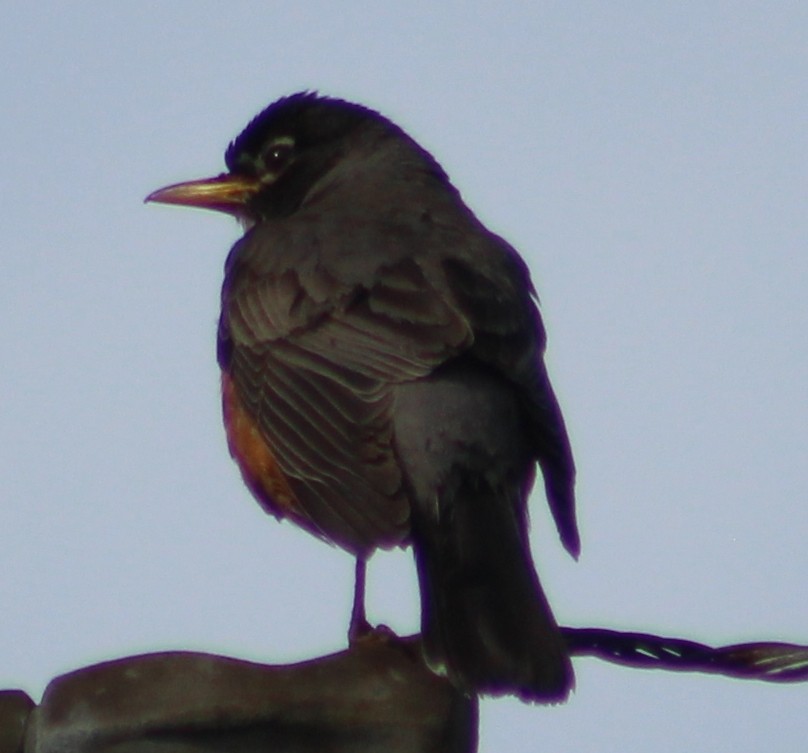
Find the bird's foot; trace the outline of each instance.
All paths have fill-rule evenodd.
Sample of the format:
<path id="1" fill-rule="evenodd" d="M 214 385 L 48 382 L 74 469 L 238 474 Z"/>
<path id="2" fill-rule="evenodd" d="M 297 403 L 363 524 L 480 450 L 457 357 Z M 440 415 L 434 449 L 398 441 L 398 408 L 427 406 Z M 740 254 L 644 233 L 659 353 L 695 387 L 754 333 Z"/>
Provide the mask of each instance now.
<path id="1" fill-rule="evenodd" d="M 353 647 L 360 644 L 367 644 L 371 642 L 382 643 L 391 643 L 399 640 L 398 635 L 390 628 L 383 624 L 373 626 L 364 619 L 361 624 L 355 624 L 353 621 L 348 632 L 349 646 Z"/>
<path id="2" fill-rule="evenodd" d="M 354 615 L 351 620 L 348 631 L 348 640 L 350 647 L 362 641 L 373 633 L 374 629 L 364 616 L 358 616 Z"/>

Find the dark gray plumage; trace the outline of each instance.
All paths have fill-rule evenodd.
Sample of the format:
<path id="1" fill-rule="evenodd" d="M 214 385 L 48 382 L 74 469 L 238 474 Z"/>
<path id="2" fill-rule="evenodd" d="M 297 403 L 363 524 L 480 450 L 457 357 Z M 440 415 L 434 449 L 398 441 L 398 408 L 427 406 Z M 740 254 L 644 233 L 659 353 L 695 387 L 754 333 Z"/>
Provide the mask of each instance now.
<path id="1" fill-rule="evenodd" d="M 528 546 L 526 501 L 538 462 L 563 544 L 576 556 L 579 549 L 573 497 L 574 466 L 564 424 L 542 362 L 545 338 L 527 269 L 515 250 L 479 223 L 432 157 L 394 125 L 372 110 L 306 93 L 278 101 L 257 117 L 227 150 L 228 176 L 166 188 L 151 198 L 231 211 L 252 225 L 227 258 L 217 353 L 224 376 L 226 421 L 232 451 L 262 506 L 365 559 L 376 548 L 413 542 L 421 586 L 425 645 L 429 660 L 469 692 L 514 693 L 526 699 L 560 700 L 572 685 L 572 671 L 562 639 L 536 577 Z"/>

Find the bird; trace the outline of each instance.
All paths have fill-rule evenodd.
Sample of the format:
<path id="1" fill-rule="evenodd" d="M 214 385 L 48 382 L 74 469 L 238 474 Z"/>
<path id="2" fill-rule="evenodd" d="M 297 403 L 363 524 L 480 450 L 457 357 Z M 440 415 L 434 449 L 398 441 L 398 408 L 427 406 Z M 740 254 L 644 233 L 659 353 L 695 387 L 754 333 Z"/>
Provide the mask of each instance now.
<path id="1" fill-rule="evenodd" d="M 215 210 L 236 217 L 245 231 L 226 256 L 217 339 L 224 421 L 229 449 L 249 489 L 266 511 L 350 552 L 357 560 L 350 634 L 352 641 L 371 631 L 364 610 L 365 563 L 374 550 L 412 545 L 420 591 L 422 651 L 429 666 L 468 694 L 513 695 L 527 702 L 555 703 L 566 699 L 575 682 L 567 647 L 536 574 L 528 539 L 528 500 L 538 468 L 561 543 L 577 559 L 580 549 L 574 494 L 575 468 L 567 430 L 544 363 L 546 337 L 528 267 L 516 250 L 479 221 L 433 156 L 392 121 L 370 107 L 307 90 L 280 98 L 255 116 L 225 150 L 226 172 L 214 177 L 172 184 L 150 194 L 145 201 Z"/>

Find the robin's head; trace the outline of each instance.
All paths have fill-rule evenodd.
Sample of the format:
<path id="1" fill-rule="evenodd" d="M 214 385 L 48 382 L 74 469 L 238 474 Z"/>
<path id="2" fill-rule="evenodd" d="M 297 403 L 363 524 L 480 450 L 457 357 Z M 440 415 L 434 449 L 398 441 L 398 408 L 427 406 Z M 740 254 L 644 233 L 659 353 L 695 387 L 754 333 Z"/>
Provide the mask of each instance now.
<path id="1" fill-rule="evenodd" d="M 213 178 L 185 182 L 162 188 L 149 195 L 146 201 L 192 206 L 226 212 L 250 223 L 293 214 L 326 176 L 339 165 L 361 153 L 366 157 L 393 139 L 423 162 L 433 174 L 444 175 L 430 156 L 391 122 L 373 110 L 341 100 L 304 92 L 278 100 L 255 117 L 227 149 L 225 157 L 228 172 Z"/>

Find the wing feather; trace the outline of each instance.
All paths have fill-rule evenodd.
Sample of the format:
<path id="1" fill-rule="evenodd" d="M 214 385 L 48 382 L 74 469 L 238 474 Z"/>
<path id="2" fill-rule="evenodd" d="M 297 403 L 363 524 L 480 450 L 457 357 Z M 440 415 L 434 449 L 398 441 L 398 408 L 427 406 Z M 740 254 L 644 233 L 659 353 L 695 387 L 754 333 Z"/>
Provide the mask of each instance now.
<path id="1" fill-rule="evenodd" d="M 304 279 L 297 273 L 245 278 L 226 295 L 220 332 L 226 339 L 230 357 L 227 366 L 246 409 L 253 416 L 300 503 L 303 514 L 324 537 L 357 551 L 398 543 L 408 534 L 409 504 L 405 496 L 402 474 L 394 454 L 392 433 L 393 385 L 424 376 L 470 343 L 473 336 L 463 316 L 427 281 L 416 262 L 409 260 L 380 271 L 371 287 L 335 288 L 328 310 L 309 295 Z M 318 298 L 329 280 L 317 280 Z"/>
<path id="2" fill-rule="evenodd" d="M 340 275 L 328 273 L 329 265 L 318 258 L 294 256 L 293 250 L 282 246 L 277 257 L 269 257 L 249 235 L 235 247 L 227 266 L 219 349 L 222 366 L 229 369 L 241 398 L 277 458 L 307 517 L 321 535 L 356 552 L 399 543 L 408 535 L 409 505 L 393 448 L 392 419 L 394 385 L 421 378 L 464 351 L 486 363 L 514 385 L 522 401 L 537 457 L 544 473 L 548 499 L 566 546 L 577 552 L 573 491 L 574 467 L 564 424 L 542 362 L 545 338 L 526 267 L 513 250 L 494 235 L 485 235 L 471 247 L 455 248 L 447 238 L 433 238 L 431 250 L 378 265 L 374 274 L 368 273 L 366 249 L 358 281 L 345 280 L 346 260 L 339 258 Z"/>

